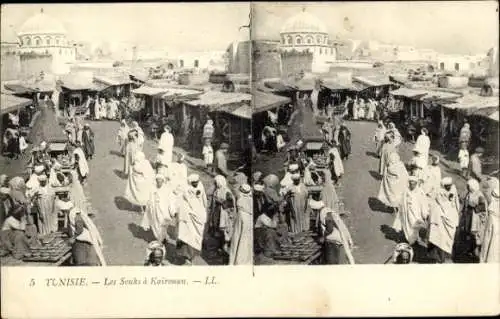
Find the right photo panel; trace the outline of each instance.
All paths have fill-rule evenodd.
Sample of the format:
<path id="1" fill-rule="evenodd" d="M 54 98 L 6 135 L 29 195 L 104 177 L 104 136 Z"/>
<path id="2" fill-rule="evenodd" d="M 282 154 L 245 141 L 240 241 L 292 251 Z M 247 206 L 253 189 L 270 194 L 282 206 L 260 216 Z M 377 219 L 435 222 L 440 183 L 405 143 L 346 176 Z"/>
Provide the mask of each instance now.
<path id="1" fill-rule="evenodd" d="M 414 263 L 478 263 L 499 262 L 499 201 L 498 120 L 499 98 L 498 8 L 496 2 L 463 2 L 450 4 L 434 2 L 348 2 L 344 3 L 252 3 L 252 129 L 254 152 L 252 168 L 254 222 L 254 264 L 259 265 L 409 264 Z"/>

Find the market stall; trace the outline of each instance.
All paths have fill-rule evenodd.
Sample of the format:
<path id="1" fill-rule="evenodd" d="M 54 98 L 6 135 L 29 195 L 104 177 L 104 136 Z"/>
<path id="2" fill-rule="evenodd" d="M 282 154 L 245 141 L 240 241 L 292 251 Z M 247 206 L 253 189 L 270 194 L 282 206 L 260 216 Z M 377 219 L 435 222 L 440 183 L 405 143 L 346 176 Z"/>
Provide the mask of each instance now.
<path id="1" fill-rule="evenodd" d="M 486 150 L 483 160 L 485 166 L 490 166 L 493 170 L 498 164 L 498 136 L 499 132 L 498 119 L 499 98 L 498 95 L 492 96 L 484 96 L 473 94 L 468 94 L 458 99 L 453 103 L 442 104 L 442 117 L 443 137 L 445 145 L 458 147 L 458 137 L 460 129 L 466 118 L 470 126 L 472 133 L 471 150 L 478 146 L 482 146 Z M 452 147 L 449 151 L 453 151 Z"/>
<path id="2" fill-rule="evenodd" d="M 202 148 L 202 130 L 208 116 L 214 121 L 214 126 L 215 130 L 213 144 L 214 149 L 218 148 L 220 144 L 224 142 L 229 144 L 230 148 L 230 153 L 235 152 L 240 152 L 244 145 L 242 138 L 243 134 L 250 134 L 251 127 L 248 120 L 248 126 L 241 127 L 241 118 L 229 115 L 229 113 L 243 106 L 251 103 L 252 97 L 250 94 L 234 92 L 207 91 L 195 98 L 195 99 L 184 101 L 177 108 L 177 115 L 182 127 L 178 136 L 183 139 L 186 148 L 199 154 Z"/>
<path id="3" fill-rule="evenodd" d="M 390 80 L 389 76 L 383 75 L 367 75 L 365 76 L 352 76 L 352 85 L 355 89 L 357 91 L 357 95 L 364 98 L 371 98 L 377 100 L 381 99 L 388 96 L 390 91 L 395 89 L 400 86 Z"/>
<path id="4" fill-rule="evenodd" d="M 125 97 L 129 97 L 132 87 L 133 82 L 128 75 L 113 74 L 111 75 L 96 75 L 93 80 L 94 84 L 98 87 L 100 92 L 105 96 L 112 97 L 118 100 L 120 100 Z"/>
<path id="5" fill-rule="evenodd" d="M 21 121 L 22 117 L 22 111 L 28 109 L 32 104 L 32 100 L 24 98 L 17 97 L 13 95 L 5 94 L 1 94 L 0 101 L 0 114 L 2 118 L 0 128 L 0 133 L 3 138 L 5 129 L 7 129 L 9 123 L 12 116 L 19 118 L 20 131 L 23 131 L 22 127 L 25 127 L 25 122 Z M 1 148 L 3 148 L 3 143 L 1 143 Z"/>
<path id="6" fill-rule="evenodd" d="M 1 255 L 0 260 L 1 266 L 62 266 L 69 265 L 71 261 L 72 253 L 71 254 L 72 247 L 69 241 L 69 238 L 67 234 L 61 232 L 57 232 L 46 236 L 42 236 L 36 241 L 32 241 L 29 247 L 29 252 L 24 253 L 22 257 L 18 259 L 16 258 L 3 248 L 0 248 L 0 253 Z"/>
<path id="7" fill-rule="evenodd" d="M 259 91 L 255 91 L 253 95 L 252 104 L 252 115 L 253 119 L 252 124 L 252 131 L 253 139 L 256 143 L 256 147 L 260 150 L 262 148 L 261 141 L 261 135 L 265 126 L 271 125 L 268 113 L 269 110 L 278 116 L 277 122 L 278 128 L 280 124 L 287 121 L 293 111 L 293 108 L 287 106 L 293 101 L 290 98 L 266 92 Z M 286 136 L 283 137 L 287 140 Z"/>

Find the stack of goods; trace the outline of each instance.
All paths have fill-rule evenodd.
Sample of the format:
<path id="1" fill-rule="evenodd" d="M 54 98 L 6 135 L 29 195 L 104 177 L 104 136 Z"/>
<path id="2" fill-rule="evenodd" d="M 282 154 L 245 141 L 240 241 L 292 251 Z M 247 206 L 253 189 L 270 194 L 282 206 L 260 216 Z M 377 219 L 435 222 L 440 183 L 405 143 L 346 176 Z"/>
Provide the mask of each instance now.
<path id="1" fill-rule="evenodd" d="M 71 167 L 71 160 L 69 156 L 70 155 L 65 154 L 63 155 L 59 155 L 57 158 L 58 162 L 60 163 L 62 167 L 66 169 Z"/>
<path id="2" fill-rule="evenodd" d="M 322 153 L 317 153 L 312 156 L 313 163 L 314 162 L 318 168 L 323 168 L 327 166 L 327 157 Z"/>
<path id="3" fill-rule="evenodd" d="M 54 233 L 41 238 L 41 245 L 33 245 L 30 247 L 31 251 L 31 255 L 23 257 L 23 261 L 28 262 L 56 262 L 58 261 L 69 252 L 71 251 L 71 246 L 68 241 L 64 239 L 64 235 L 60 233 Z"/>
<path id="4" fill-rule="evenodd" d="M 283 260 L 290 261 L 303 262 L 309 259 L 315 255 L 322 247 L 314 240 L 315 233 L 308 231 L 310 232 L 304 232 L 297 234 L 290 238 L 292 243 L 287 243 L 281 244 L 280 249 L 274 254 L 273 258 L 277 260 Z"/>

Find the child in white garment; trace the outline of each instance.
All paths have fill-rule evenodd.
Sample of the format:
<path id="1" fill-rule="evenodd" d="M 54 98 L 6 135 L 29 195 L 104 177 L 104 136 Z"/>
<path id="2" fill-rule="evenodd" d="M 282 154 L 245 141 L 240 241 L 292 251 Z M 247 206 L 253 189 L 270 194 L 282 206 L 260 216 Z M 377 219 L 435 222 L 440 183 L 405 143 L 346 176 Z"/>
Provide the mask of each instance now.
<path id="1" fill-rule="evenodd" d="M 210 170 L 212 166 L 214 158 L 214 153 L 213 149 L 211 145 L 211 140 L 209 139 L 205 139 L 205 143 L 202 150 L 202 154 L 204 159 L 204 162 L 206 166 L 206 168 Z"/>
<path id="2" fill-rule="evenodd" d="M 467 143 L 464 142 L 460 144 L 460 149 L 458 155 L 458 163 L 459 161 L 461 171 L 464 178 L 467 178 L 468 173 L 469 159 L 469 153 L 467 149 Z"/>

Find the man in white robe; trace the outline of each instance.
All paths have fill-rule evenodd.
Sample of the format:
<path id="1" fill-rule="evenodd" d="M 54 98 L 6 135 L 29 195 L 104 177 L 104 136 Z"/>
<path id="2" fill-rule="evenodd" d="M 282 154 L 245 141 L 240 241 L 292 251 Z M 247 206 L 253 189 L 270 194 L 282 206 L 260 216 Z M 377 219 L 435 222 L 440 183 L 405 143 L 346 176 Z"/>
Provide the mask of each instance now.
<path id="1" fill-rule="evenodd" d="M 187 166 L 184 162 L 184 154 L 178 154 L 177 161 L 170 164 L 170 168 L 168 171 L 170 183 L 174 193 L 179 194 L 183 193 L 188 185 L 188 173 Z"/>
<path id="2" fill-rule="evenodd" d="M 88 176 L 89 172 L 89 168 L 88 163 L 86 159 L 84 151 L 82 149 L 78 143 L 77 146 L 74 150 L 73 153 L 74 160 L 76 164 L 76 168 L 78 172 L 81 179 L 82 185 L 84 181 Z"/>
<path id="3" fill-rule="evenodd" d="M 415 144 L 415 148 L 421 150 L 422 154 L 424 158 L 425 162 L 428 162 L 429 152 L 431 144 L 431 143 L 430 139 L 428 135 L 428 130 L 425 128 L 421 128 L 421 133 L 418 137 Z"/>
<path id="4" fill-rule="evenodd" d="M 293 184 L 293 182 L 291 176 L 295 174 L 299 173 L 299 165 L 297 164 L 291 164 L 288 166 L 288 170 L 283 178 L 280 182 L 280 187 L 281 185 L 280 193 L 284 195 Z"/>
<path id="5" fill-rule="evenodd" d="M 150 193 L 154 185 L 154 171 L 151 165 L 144 155 L 144 152 L 137 152 L 129 175 L 124 197 L 131 203 L 135 205 L 140 206 L 143 212 L 150 197 Z"/>
<path id="6" fill-rule="evenodd" d="M 429 235 L 429 242 L 434 246 L 433 248 L 437 262 L 443 263 L 448 256 L 448 259 L 451 255 L 455 237 L 456 230 L 459 223 L 459 213 L 456 207 L 455 198 L 443 188 L 436 195 L 430 202 Z"/>
<path id="7" fill-rule="evenodd" d="M 107 266 L 102 250 L 103 246 L 103 240 L 98 230 L 93 221 L 89 218 L 87 214 L 75 207 L 72 206 L 70 201 L 68 217 L 72 237 L 73 247 L 72 253 L 76 265 L 87 266 Z"/>
<path id="8" fill-rule="evenodd" d="M 439 165 L 439 155 L 431 155 L 431 165 L 428 166 L 426 172 L 426 178 L 424 181 L 423 188 L 426 195 L 430 197 L 434 197 L 441 189 L 441 169 Z"/>
<path id="9" fill-rule="evenodd" d="M 419 149 L 415 147 L 413 150 L 413 156 L 411 160 L 410 161 L 409 165 L 411 168 L 411 175 L 415 176 L 418 178 L 419 182 L 424 182 L 427 178 L 427 168 L 428 164 L 422 150 Z"/>
<path id="10" fill-rule="evenodd" d="M 161 144 L 158 147 L 158 153 L 156 157 L 155 163 L 156 167 L 156 173 L 159 174 L 163 175 L 164 177 L 168 177 L 169 172 L 168 168 L 170 164 L 170 160 L 167 157 L 163 148 Z"/>
<path id="11" fill-rule="evenodd" d="M 231 245 L 229 255 L 229 265 L 253 265 L 253 240 L 252 236 L 253 230 L 253 212 L 252 208 L 253 206 L 252 187 L 247 184 L 242 184 L 239 189 L 239 193 L 240 195 L 236 203 L 237 209 L 237 214 L 234 226 L 233 234 L 231 240 Z"/>
<path id="12" fill-rule="evenodd" d="M 184 244 L 187 249 L 186 258 L 186 264 L 191 265 L 195 257 L 200 254 L 201 250 L 205 225 L 207 221 L 206 201 L 206 197 L 197 186 L 190 184 L 179 201 L 179 215 L 178 238 Z"/>
<path id="13" fill-rule="evenodd" d="M 446 192 L 448 197 L 452 197 L 454 202 L 454 204 L 458 212 L 459 211 L 460 213 L 461 209 L 460 198 L 456 187 L 453 183 L 453 181 L 451 177 L 446 177 L 442 179 L 441 184 L 443 188 L 442 192 Z"/>
<path id="14" fill-rule="evenodd" d="M 158 241 L 163 243 L 167 238 L 167 228 L 176 214 L 175 199 L 171 189 L 166 183 L 165 177 L 158 173 L 155 178 L 156 180 L 156 186 L 151 193 L 147 205 L 145 214 L 141 223 L 141 227 L 146 231 L 151 229 L 155 237 Z"/>
<path id="15" fill-rule="evenodd" d="M 32 198 L 37 191 L 40 186 L 39 180 L 39 176 L 43 175 L 45 169 L 43 165 L 39 165 L 34 167 L 34 171 L 31 175 L 29 179 L 26 183 L 26 194 L 28 198 Z"/>
<path id="16" fill-rule="evenodd" d="M 202 201 L 204 207 L 207 208 L 208 206 L 208 201 L 205 189 L 203 184 L 200 180 L 200 178 L 198 174 L 192 174 L 188 176 L 188 184 L 189 182 L 188 190 L 192 188 L 198 193 L 199 190 L 199 197 Z"/>
<path id="17" fill-rule="evenodd" d="M 411 245 L 412 245 L 419 240 L 419 231 L 423 226 L 429 215 L 429 204 L 427 198 L 420 187 L 418 187 L 418 179 L 414 176 L 409 176 L 409 187 L 403 195 L 400 207 L 396 213 L 396 215 L 393 226 L 393 229 L 404 234 L 406 241 Z"/>
<path id="18" fill-rule="evenodd" d="M 46 175 L 41 175 L 38 177 L 40 185 L 35 195 L 35 201 L 38 211 L 38 231 L 40 235 L 47 235 L 53 232 L 57 232 L 57 214 L 55 210 L 55 192 L 48 186 L 47 179 Z"/>
<path id="19" fill-rule="evenodd" d="M 488 213 L 483 239 L 480 255 L 480 263 L 500 263 L 500 246 L 499 248 L 500 238 L 499 234 L 500 228 L 500 215 L 499 211 L 500 199 L 500 192 L 498 183 L 492 187 L 490 193 L 491 197 L 487 212 Z"/>
<path id="20" fill-rule="evenodd" d="M 173 151 L 174 143 L 174 138 L 172 134 L 171 135 L 171 130 L 170 126 L 166 125 L 164 128 L 164 131 L 160 137 L 159 145 L 163 150 L 165 154 L 164 156 L 167 162 L 168 163 L 172 162 Z"/>

